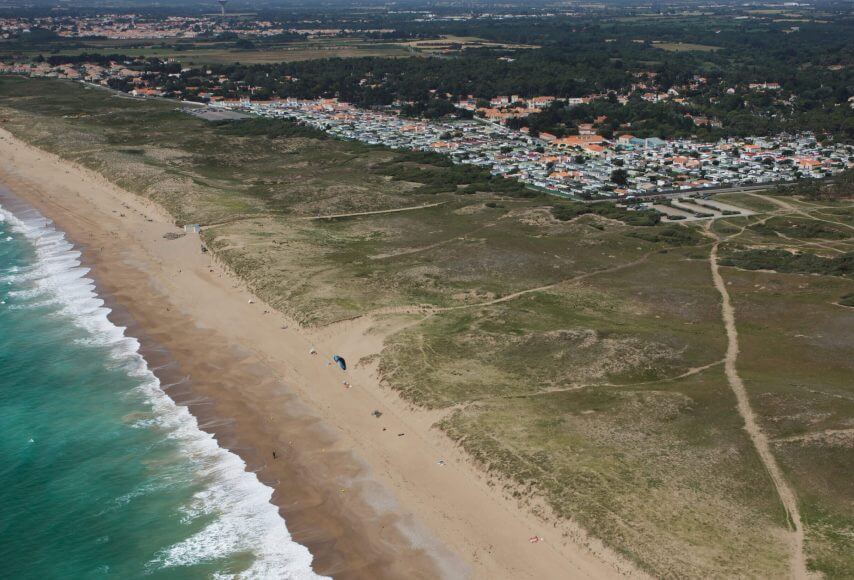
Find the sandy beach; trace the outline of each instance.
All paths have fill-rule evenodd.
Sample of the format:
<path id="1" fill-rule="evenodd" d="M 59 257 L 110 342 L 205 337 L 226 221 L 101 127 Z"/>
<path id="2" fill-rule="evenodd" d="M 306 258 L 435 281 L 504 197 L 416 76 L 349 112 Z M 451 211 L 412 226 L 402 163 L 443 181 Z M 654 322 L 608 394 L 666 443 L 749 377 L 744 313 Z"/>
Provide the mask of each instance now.
<path id="1" fill-rule="evenodd" d="M 381 383 L 368 357 L 381 351 L 384 336 L 406 323 L 401 318 L 360 318 L 317 329 L 302 328 L 256 298 L 209 253 L 202 253 L 200 236 L 178 229 L 169 215 L 156 204 L 116 187 L 100 175 L 18 141 L 8 132 L 0 129 L 0 187 L 37 208 L 80 247 L 102 294 L 114 310 L 116 321 L 143 342 L 144 354 L 174 400 L 189 407 L 203 429 L 214 434 L 222 446 L 238 454 L 275 492 L 273 498 L 295 540 L 307 546 L 315 557 L 315 571 L 341 578 L 600 578 L 642 575 L 570 523 L 554 523 L 544 506 L 536 506 L 543 517 L 520 505 L 432 425 L 448 411 L 417 410 Z M 336 352 L 349 361 L 346 373 L 330 362 Z"/>

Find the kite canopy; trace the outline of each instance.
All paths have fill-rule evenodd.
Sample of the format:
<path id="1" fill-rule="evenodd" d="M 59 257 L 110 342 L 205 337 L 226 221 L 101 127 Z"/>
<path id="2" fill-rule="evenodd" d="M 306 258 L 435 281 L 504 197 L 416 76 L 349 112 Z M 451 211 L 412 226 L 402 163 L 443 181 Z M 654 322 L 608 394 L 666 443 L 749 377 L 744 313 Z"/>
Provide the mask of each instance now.
<path id="1" fill-rule="evenodd" d="M 341 356 L 337 355 L 333 355 L 332 360 L 337 363 L 342 370 L 346 370 L 346 362 L 343 357 L 339 357 Z"/>

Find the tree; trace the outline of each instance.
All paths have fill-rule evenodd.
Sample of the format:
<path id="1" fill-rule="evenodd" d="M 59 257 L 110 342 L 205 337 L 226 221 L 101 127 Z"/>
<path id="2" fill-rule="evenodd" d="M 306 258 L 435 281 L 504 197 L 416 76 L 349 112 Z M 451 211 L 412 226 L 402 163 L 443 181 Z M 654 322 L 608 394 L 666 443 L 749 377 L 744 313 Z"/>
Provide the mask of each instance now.
<path id="1" fill-rule="evenodd" d="M 627 172 L 623 169 L 616 169 L 611 173 L 610 180 L 617 185 L 626 185 L 628 181 L 628 176 Z"/>

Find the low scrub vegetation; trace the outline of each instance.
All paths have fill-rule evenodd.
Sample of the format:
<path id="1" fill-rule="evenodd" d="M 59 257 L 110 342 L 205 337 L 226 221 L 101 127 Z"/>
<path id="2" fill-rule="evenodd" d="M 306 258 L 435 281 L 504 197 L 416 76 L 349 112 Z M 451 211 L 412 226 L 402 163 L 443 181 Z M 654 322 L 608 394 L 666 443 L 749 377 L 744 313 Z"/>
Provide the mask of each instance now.
<path id="1" fill-rule="evenodd" d="M 606 218 L 617 220 L 633 226 L 654 226 L 660 222 L 660 216 L 658 212 L 648 210 L 632 211 L 608 202 L 589 204 L 567 202 L 554 205 L 551 212 L 555 218 L 562 221 L 568 221 L 582 215 L 591 214 Z"/>
<path id="2" fill-rule="evenodd" d="M 776 218 L 753 225 L 750 229 L 763 235 L 773 236 L 779 233 L 789 237 L 802 238 L 817 238 L 838 240 L 850 237 L 849 233 L 845 232 L 838 226 L 834 226 L 824 222 L 808 219 L 784 218 Z"/>
<path id="3" fill-rule="evenodd" d="M 812 200 L 851 199 L 854 195 L 854 170 L 849 169 L 834 177 L 824 180 L 805 180 L 791 186 L 779 186 L 774 190 L 775 195 L 800 196 Z"/>
<path id="4" fill-rule="evenodd" d="M 653 232 L 632 232 L 627 235 L 655 243 L 663 243 L 674 246 L 689 246 L 699 244 L 703 238 L 696 230 L 690 228 L 677 226 L 669 226 Z"/>
<path id="5" fill-rule="evenodd" d="M 778 272 L 816 274 L 851 277 L 854 272 L 854 252 L 848 252 L 834 258 L 826 258 L 810 253 L 794 253 L 784 250 L 757 249 L 738 252 L 722 259 L 720 264 L 751 270 L 773 270 Z"/>
<path id="6" fill-rule="evenodd" d="M 226 134 L 236 136 L 264 136 L 271 139 L 300 137 L 324 140 L 329 137 L 322 131 L 282 119 L 251 118 L 243 120 L 215 122 L 220 131 Z"/>
<path id="7" fill-rule="evenodd" d="M 423 194 L 432 194 L 450 192 L 465 194 L 488 193 L 512 197 L 536 197 L 540 194 L 526 187 L 518 181 L 494 176 L 487 170 L 480 167 L 469 165 L 455 165 L 446 157 L 436 154 L 421 152 L 398 153 L 389 161 L 375 165 L 372 169 L 374 173 L 391 177 L 396 181 L 406 181 L 424 184 L 413 191 Z"/>

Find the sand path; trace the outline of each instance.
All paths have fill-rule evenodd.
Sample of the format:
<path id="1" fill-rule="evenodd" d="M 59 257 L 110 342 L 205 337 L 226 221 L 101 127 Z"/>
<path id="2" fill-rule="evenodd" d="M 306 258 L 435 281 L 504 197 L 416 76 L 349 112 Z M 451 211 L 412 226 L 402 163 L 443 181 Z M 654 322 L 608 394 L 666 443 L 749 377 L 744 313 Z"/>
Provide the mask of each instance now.
<path id="1" fill-rule="evenodd" d="M 810 219 L 832 224 L 854 230 L 854 226 L 838 221 L 820 218 L 786 201 L 774 197 L 753 193 L 749 193 L 747 194 L 774 204 L 783 209 Z"/>
<path id="2" fill-rule="evenodd" d="M 418 305 L 402 305 L 383 308 L 341 319 L 320 326 L 319 328 L 335 328 L 340 325 L 363 319 L 371 320 L 381 316 L 392 315 L 422 315 L 426 317 L 440 313 L 468 309 L 491 306 L 507 302 L 534 293 L 543 292 L 565 284 L 579 282 L 594 276 L 611 273 L 638 265 L 646 261 L 652 253 L 647 253 L 634 260 L 603 269 L 595 270 L 577 275 L 548 284 L 522 290 L 493 299 L 480 302 L 443 307 L 438 307 L 424 304 Z"/>
<path id="3" fill-rule="evenodd" d="M 298 218 L 305 220 L 321 220 L 342 218 L 364 216 L 395 213 L 424 209 L 440 206 L 449 202 L 443 201 L 434 203 L 408 207 L 360 212 L 304 217 Z"/>
<path id="4" fill-rule="evenodd" d="M 718 250 L 721 239 L 715 236 L 716 240 L 711 249 L 710 256 L 710 264 L 714 285 L 720 294 L 722 302 L 721 311 L 727 337 L 727 348 L 724 360 L 725 373 L 729 384 L 736 398 L 738 411 L 744 421 L 745 428 L 762 462 L 770 476 L 787 515 L 788 524 L 791 530 L 791 577 L 801 580 L 809 577 L 803 549 L 804 537 L 803 526 L 796 496 L 784 476 L 769 446 L 768 439 L 757 422 L 745 385 L 737 370 L 737 360 L 739 352 L 739 342 L 734 309 L 726 284 L 720 272 L 718 262 Z M 706 231 L 711 232 L 707 226 Z"/>

